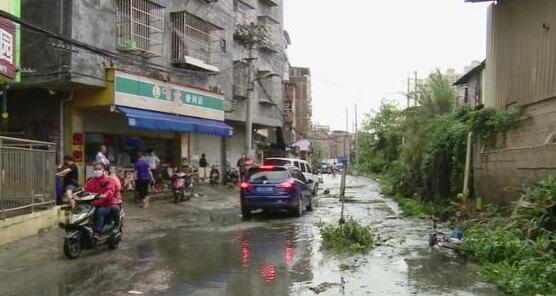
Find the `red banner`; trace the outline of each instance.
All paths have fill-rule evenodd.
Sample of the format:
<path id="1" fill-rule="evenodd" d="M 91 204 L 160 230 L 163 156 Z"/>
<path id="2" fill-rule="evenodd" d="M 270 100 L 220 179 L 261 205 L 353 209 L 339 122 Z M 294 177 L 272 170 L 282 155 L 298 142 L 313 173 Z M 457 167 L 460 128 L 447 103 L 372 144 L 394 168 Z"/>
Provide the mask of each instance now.
<path id="1" fill-rule="evenodd" d="M 0 17 L 0 74 L 9 78 L 13 80 L 16 76 L 16 27 L 14 23 L 6 19 Z"/>

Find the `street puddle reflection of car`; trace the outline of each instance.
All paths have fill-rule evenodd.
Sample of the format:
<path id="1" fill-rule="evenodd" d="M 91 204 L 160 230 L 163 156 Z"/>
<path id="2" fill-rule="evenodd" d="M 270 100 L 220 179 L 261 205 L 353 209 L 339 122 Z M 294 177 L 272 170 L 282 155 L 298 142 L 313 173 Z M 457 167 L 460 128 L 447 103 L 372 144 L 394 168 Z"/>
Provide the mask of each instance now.
<path id="1" fill-rule="evenodd" d="M 260 278 L 265 284 L 271 284 L 278 281 L 287 283 L 291 281 L 291 273 L 297 263 L 302 259 L 308 260 L 308 243 L 303 240 L 293 242 L 293 234 L 296 230 L 292 227 L 291 231 L 275 230 L 267 231 L 261 236 L 245 231 L 241 231 L 237 233 L 236 239 L 239 243 L 239 254 L 241 257 L 242 267 L 251 274 L 256 268 Z"/>

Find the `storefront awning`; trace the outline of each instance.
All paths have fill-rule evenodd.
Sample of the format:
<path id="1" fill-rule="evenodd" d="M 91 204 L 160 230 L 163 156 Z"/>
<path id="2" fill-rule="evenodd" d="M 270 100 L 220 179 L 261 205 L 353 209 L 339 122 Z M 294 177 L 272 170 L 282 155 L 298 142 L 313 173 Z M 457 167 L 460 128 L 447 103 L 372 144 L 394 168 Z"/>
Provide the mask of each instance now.
<path id="1" fill-rule="evenodd" d="M 166 131 L 187 132 L 211 135 L 225 137 L 231 137 L 233 134 L 233 128 L 221 121 L 172 114 L 133 108 L 120 106 L 116 108 L 127 117 L 129 126 L 139 128 L 153 130 Z"/>

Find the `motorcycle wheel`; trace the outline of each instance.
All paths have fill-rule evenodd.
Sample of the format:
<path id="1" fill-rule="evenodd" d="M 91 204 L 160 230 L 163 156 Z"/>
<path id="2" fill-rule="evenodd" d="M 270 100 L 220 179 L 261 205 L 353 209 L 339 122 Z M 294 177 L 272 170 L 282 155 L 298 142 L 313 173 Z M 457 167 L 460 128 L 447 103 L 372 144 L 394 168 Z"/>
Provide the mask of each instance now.
<path id="1" fill-rule="evenodd" d="M 174 193 L 174 201 L 176 204 L 180 202 L 180 197 L 181 193 Z"/>
<path id="2" fill-rule="evenodd" d="M 108 244 L 109 249 L 113 250 L 118 248 L 119 244 L 121 240 L 121 236 L 119 236 L 117 237 L 111 238 Z"/>
<path id="3" fill-rule="evenodd" d="M 81 243 L 79 239 L 65 239 L 64 241 L 64 245 L 63 247 L 64 253 L 68 259 L 75 259 L 79 257 L 81 253 L 82 249 Z"/>
<path id="4" fill-rule="evenodd" d="M 187 201 L 189 201 L 190 200 L 194 193 L 193 194 L 193 190 L 192 188 L 188 188 L 184 190 L 182 194 L 183 194 L 183 199 Z"/>

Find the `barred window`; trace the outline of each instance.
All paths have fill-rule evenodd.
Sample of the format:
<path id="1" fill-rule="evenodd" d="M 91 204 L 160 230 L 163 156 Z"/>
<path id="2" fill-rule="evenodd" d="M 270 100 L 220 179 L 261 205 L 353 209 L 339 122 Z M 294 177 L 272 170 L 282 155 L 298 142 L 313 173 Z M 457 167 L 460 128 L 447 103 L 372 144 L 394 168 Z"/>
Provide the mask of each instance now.
<path id="1" fill-rule="evenodd" d="M 172 58 L 174 64 L 180 64 L 192 66 L 211 71 L 218 71 L 217 67 L 220 62 L 220 56 L 222 49 L 222 40 L 220 31 L 217 27 L 206 21 L 198 17 L 184 11 L 171 14 L 172 22 Z"/>
<path id="2" fill-rule="evenodd" d="M 118 0 L 116 12 L 117 38 L 117 45 L 118 49 L 135 53 L 147 56 L 161 56 L 163 48 L 164 14 L 164 7 L 147 0 Z"/>

